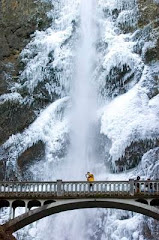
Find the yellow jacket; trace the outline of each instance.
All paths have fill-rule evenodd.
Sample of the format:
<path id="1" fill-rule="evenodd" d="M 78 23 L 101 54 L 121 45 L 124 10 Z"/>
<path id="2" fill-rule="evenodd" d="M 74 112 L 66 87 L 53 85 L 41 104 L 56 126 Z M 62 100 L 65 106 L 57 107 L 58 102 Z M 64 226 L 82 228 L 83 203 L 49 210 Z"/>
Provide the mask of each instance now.
<path id="1" fill-rule="evenodd" d="M 87 181 L 91 182 L 94 181 L 94 175 L 90 173 L 88 174 L 87 175 Z"/>

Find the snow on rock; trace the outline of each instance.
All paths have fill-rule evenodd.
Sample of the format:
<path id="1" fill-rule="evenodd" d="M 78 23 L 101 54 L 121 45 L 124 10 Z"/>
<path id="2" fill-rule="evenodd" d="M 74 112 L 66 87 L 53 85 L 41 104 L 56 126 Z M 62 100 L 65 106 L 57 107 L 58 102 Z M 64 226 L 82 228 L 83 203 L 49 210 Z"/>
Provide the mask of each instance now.
<path id="1" fill-rule="evenodd" d="M 26 66 L 24 70 L 21 74 L 20 80 L 22 84 L 22 86 L 18 88 L 26 87 L 29 93 L 33 94 L 34 90 L 40 82 L 44 82 L 44 84 L 46 80 L 50 80 L 44 85 L 51 97 L 55 93 L 63 97 L 67 95 L 69 91 L 71 78 L 72 74 L 72 67 L 73 59 L 74 55 L 72 49 L 76 41 L 71 41 L 71 37 L 74 30 L 73 23 L 77 19 L 79 14 L 78 1 L 71 0 L 69 5 L 67 1 L 60 1 L 60 3 L 52 3 L 55 5 L 54 9 L 50 14 L 53 18 L 54 14 L 56 16 L 50 28 L 45 31 L 36 31 L 33 39 L 22 52 L 21 55 L 22 60 Z M 59 13 L 59 8 L 62 10 Z"/>
<path id="2" fill-rule="evenodd" d="M 21 154 L 28 148 L 40 140 L 44 142 L 46 146 L 47 150 L 47 157 L 49 162 L 49 160 L 50 152 L 57 151 L 62 146 L 60 145 L 64 138 L 65 133 L 67 133 L 68 129 L 68 120 L 65 114 L 66 114 L 67 110 L 67 105 L 69 98 L 70 97 L 66 97 L 64 98 L 56 101 L 48 106 L 28 128 L 24 130 L 24 132 L 13 135 L 4 143 L 3 148 L 7 150 L 8 152 L 8 161 L 11 161 L 14 166 L 16 160 L 20 154 Z M 60 141 L 61 138 L 61 143 Z"/>
<path id="3" fill-rule="evenodd" d="M 15 92 L 16 93 L 10 93 L 1 95 L 0 98 L 0 104 L 2 104 L 6 102 L 7 101 L 22 102 L 22 98 L 23 99 L 21 95 L 19 93 Z"/>
<path id="4" fill-rule="evenodd" d="M 108 54 L 106 54 L 103 65 L 103 68 L 107 71 L 108 75 L 110 71 L 113 67 L 118 67 L 118 65 L 121 69 L 124 65 L 128 65 L 131 69 L 134 69 L 134 71 L 142 71 L 143 67 L 143 64 L 140 58 L 137 54 L 133 53 L 132 54 L 134 44 L 133 42 L 129 42 L 127 37 L 125 35 L 121 34 L 120 35 L 114 36 L 109 43 L 108 48 Z M 106 34 L 106 38 L 105 41 L 107 39 L 107 35 Z"/>
<path id="5" fill-rule="evenodd" d="M 107 0 L 99 0 L 99 6 L 102 6 L 103 9 L 110 9 L 108 10 L 112 12 L 114 9 L 121 10 L 127 8 L 125 9 L 130 9 L 134 8 L 136 1 L 137 0 L 128 0 L 130 1 L 124 0 L 111 0 L 113 1 Z"/>
<path id="6" fill-rule="evenodd" d="M 101 133 L 105 134 L 112 142 L 112 145 L 110 150 L 110 154 L 113 162 L 119 158 L 123 155 L 126 147 L 130 145 L 130 143 L 137 140 L 149 138 L 153 139 L 157 136 L 159 132 L 158 115 L 158 107 L 159 105 L 158 96 L 157 96 L 150 100 L 147 95 L 141 87 L 137 85 L 125 94 L 117 98 L 110 103 L 105 109 L 101 119 Z"/>
<path id="7" fill-rule="evenodd" d="M 136 169 L 135 169 L 134 173 L 136 176 L 138 175 L 142 176 L 146 181 L 147 178 L 154 179 L 154 180 L 158 179 L 159 165 L 159 147 L 152 149 L 145 153 L 142 158 L 140 163 Z"/>

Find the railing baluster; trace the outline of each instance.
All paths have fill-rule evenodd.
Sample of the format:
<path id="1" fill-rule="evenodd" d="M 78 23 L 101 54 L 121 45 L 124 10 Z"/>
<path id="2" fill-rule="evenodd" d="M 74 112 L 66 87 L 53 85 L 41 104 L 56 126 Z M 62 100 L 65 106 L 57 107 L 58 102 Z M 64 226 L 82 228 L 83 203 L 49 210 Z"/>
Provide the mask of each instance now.
<path id="1" fill-rule="evenodd" d="M 16 185 L 16 191 L 18 194 L 18 182 Z"/>
<path id="2" fill-rule="evenodd" d="M 81 183 L 81 191 L 83 194 L 83 183 Z"/>
<path id="3" fill-rule="evenodd" d="M 115 183 L 113 183 L 113 192 L 115 193 L 117 190 L 117 184 Z"/>
<path id="4" fill-rule="evenodd" d="M 100 192 L 105 193 L 106 191 L 106 182 L 105 185 L 104 183 L 102 187 L 100 182 L 99 184 L 98 182 L 98 192 Z"/>
<path id="5" fill-rule="evenodd" d="M 100 182 L 98 185 L 99 192 L 102 193 L 103 193 L 103 184 Z"/>
<path id="6" fill-rule="evenodd" d="M 71 192 L 70 191 L 70 186 L 68 182 L 67 184 L 67 193 Z"/>
<path id="7" fill-rule="evenodd" d="M 97 193 L 99 194 L 101 191 L 101 183 L 97 183 Z"/>
<path id="8" fill-rule="evenodd" d="M 154 185 L 154 181 L 152 184 L 152 193 L 154 196 L 155 190 Z"/>
<path id="9" fill-rule="evenodd" d="M 81 193 L 82 188 L 81 190 L 81 182 L 79 185 L 79 190 Z"/>
<path id="10" fill-rule="evenodd" d="M 100 190 L 102 194 L 103 192 L 103 183 L 100 183 Z"/>
<path id="11" fill-rule="evenodd" d="M 104 182 L 103 187 L 103 191 L 105 194 L 106 190 L 106 184 Z"/>
<path id="12" fill-rule="evenodd" d="M 96 190 L 98 194 L 99 192 L 99 185 L 100 184 L 96 183 Z"/>
<path id="13" fill-rule="evenodd" d="M 83 187 L 84 194 L 86 191 L 86 184 L 84 182 Z M 93 187 L 94 187 L 94 186 L 93 185 Z M 92 188 L 92 190 L 93 190 L 93 189 Z"/>
<path id="14" fill-rule="evenodd" d="M 117 190 L 115 192 L 118 196 L 119 192 L 119 183 L 115 184 L 116 186 L 115 190 Z M 111 190 L 111 192 L 112 192 L 112 191 Z"/>
<path id="15" fill-rule="evenodd" d="M 120 188 L 118 187 L 120 187 L 119 184 L 120 183 L 113 184 L 115 185 L 115 192 L 118 196 Z"/>
<path id="16" fill-rule="evenodd" d="M 143 187 L 142 191 L 145 196 L 145 182 L 143 182 L 143 184 L 142 189 Z"/>
<path id="17" fill-rule="evenodd" d="M 121 188 L 121 194 L 122 192 L 124 196 L 125 194 L 124 183 L 122 183 Z"/>
<path id="18" fill-rule="evenodd" d="M 77 195 L 77 183 L 75 183 L 75 192 Z"/>

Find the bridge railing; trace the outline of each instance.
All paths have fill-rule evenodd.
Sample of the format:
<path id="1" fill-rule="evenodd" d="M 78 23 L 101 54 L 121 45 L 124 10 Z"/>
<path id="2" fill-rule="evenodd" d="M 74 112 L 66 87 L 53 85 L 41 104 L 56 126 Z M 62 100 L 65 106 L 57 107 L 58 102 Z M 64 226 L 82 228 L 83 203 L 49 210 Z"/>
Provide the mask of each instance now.
<path id="1" fill-rule="evenodd" d="M 106 182 L 100 181 L 96 181 L 92 183 L 84 182 L 71 182 L 73 183 L 67 182 L 62 182 L 62 193 L 66 195 L 66 194 L 83 193 L 95 193 L 100 194 L 106 193 L 110 194 L 113 193 L 124 194 L 124 193 L 128 194 L 130 190 L 130 183 L 126 181 L 120 182 L 112 182 L 104 181 Z"/>
<path id="2" fill-rule="evenodd" d="M 0 193 L 25 193 L 32 192 L 34 193 L 43 192 L 47 193 L 48 192 L 56 193 L 57 191 L 57 182 L 0 182 Z"/>
<path id="3" fill-rule="evenodd" d="M 153 194 L 158 194 L 159 196 L 159 183 L 158 179 L 157 181 L 152 181 L 146 180 L 148 181 L 134 181 L 134 192 L 137 193 L 141 193 L 146 195 L 148 194 L 152 195 Z"/>
<path id="4" fill-rule="evenodd" d="M 84 181 L 75 181 L 69 182 L 58 180 L 55 182 L 0 182 L 0 196 L 8 194 L 14 195 L 19 193 L 24 195 L 30 193 L 51 194 L 54 196 L 73 196 L 86 195 L 90 194 L 103 195 L 103 194 L 108 195 L 113 195 L 117 196 L 120 195 L 128 195 L 132 196 L 136 194 L 153 195 L 159 195 L 159 181 L 134 181 L 132 178 L 128 181 L 95 181 L 91 183 Z"/>

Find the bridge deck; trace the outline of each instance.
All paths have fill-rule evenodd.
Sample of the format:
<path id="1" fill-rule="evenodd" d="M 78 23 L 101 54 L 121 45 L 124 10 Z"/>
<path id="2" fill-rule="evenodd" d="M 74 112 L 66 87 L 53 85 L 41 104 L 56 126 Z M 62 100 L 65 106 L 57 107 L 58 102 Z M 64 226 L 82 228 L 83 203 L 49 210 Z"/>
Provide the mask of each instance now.
<path id="1" fill-rule="evenodd" d="M 0 182 L 0 199 L 34 199 L 39 198 L 43 199 L 62 198 L 89 198 L 93 197 L 98 198 L 133 198 L 137 196 L 141 196 L 145 198 L 155 197 L 158 198 L 159 196 L 159 181 L 134 181 L 133 179 L 128 181 L 94 181 L 91 187 L 89 182 L 84 181 L 80 182 L 75 181 L 71 182 L 63 182 L 62 180 L 58 180 L 55 182 Z"/>

